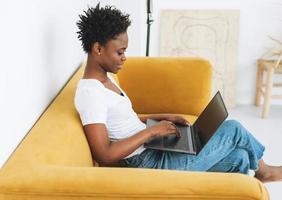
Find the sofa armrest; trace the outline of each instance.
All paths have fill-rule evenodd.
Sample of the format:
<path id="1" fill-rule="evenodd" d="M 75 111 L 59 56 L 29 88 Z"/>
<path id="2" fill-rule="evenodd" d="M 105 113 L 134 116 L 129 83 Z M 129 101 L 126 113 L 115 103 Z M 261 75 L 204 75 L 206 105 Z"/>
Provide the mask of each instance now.
<path id="1" fill-rule="evenodd" d="M 21 173 L 17 172 L 11 173 L 1 174 L 0 185 L 0 199 L 22 199 L 15 197 L 23 196 L 27 199 L 74 199 L 79 197 L 85 199 L 132 199 L 136 198 L 149 199 L 154 199 L 158 198 L 163 199 L 243 199 L 254 200 L 269 199 L 268 194 L 263 185 L 254 178 L 245 175 L 239 174 L 188 172 L 169 170 L 138 169 L 134 168 L 74 167 L 73 167 L 48 166 L 44 167 L 40 167 Z"/>

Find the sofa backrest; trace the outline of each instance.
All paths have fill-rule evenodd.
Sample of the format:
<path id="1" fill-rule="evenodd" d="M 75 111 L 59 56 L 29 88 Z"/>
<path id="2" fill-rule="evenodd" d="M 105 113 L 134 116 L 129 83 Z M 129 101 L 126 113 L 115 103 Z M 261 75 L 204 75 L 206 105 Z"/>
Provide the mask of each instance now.
<path id="1" fill-rule="evenodd" d="M 210 94 L 211 70 L 208 62 L 200 59 L 168 58 L 129 58 L 123 68 L 118 74 L 118 81 L 131 99 L 134 107 L 138 113 L 147 113 L 170 112 L 179 113 L 198 114 L 207 102 Z M 74 105 L 74 97 L 77 84 L 83 73 L 84 67 L 82 65 L 42 115 L 31 130 L 26 136 L 5 165 L 3 167 L 11 169 L 18 168 L 18 165 L 33 165 L 43 164 L 69 166 L 93 166 L 93 162 L 90 149 L 83 131 L 79 116 L 76 111 Z"/>
<path id="2" fill-rule="evenodd" d="M 157 113 L 177 113 L 195 115 L 199 115 L 210 99 L 211 91 L 212 68 L 209 62 L 203 59 L 199 58 L 160 57 L 156 58 L 149 57 L 145 58 L 138 57 L 134 58 L 129 58 L 125 63 L 122 69 L 117 73 L 120 85 L 125 91 L 131 100 L 135 111 L 140 114 Z"/>

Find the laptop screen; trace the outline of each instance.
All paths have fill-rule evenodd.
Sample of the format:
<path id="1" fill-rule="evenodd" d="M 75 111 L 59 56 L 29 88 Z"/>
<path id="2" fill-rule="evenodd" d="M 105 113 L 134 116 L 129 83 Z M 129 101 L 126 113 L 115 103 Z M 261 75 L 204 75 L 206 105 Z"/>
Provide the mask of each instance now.
<path id="1" fill-rule="evenodd" d="M 218 91 L 209 103 L 193 125 L 194 127 L 198 132 L 202 145 L 205 145 L 210 138 L 225 119 L 227 118 L 228 114 L 227 110 L 223 101 L 223 99 L 219 91 Z"/>

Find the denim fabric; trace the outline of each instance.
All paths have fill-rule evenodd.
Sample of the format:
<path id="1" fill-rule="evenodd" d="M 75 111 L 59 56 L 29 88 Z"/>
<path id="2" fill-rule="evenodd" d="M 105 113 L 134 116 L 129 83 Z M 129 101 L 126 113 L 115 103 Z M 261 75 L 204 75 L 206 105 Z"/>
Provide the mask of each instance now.
<path id="1" fill-rule="evenodd" d="M 182 153 L 147 149 L 140 154 L 123 160 L 127 167 L 162 169 L 195 171 L 229 172 L 236 172 L 246 174 L 248 175 L 249 169 L 256 170 L 258 169 L 258 161 L 262 158 L 265 147 L 256 140 L 238 121 L 231 120 L 224 121 L 198 155 L 193 155 Z"/>

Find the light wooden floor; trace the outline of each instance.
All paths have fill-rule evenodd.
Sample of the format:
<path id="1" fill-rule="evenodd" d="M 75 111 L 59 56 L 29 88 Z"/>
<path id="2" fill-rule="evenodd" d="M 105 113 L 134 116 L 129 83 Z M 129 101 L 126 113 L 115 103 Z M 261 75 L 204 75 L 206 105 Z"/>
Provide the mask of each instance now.
<path id="1" fill-rule="evenodd" d="M 261 107 L 257 107 L 250 105 L 242 105 L 237 107 L 234 109 L 229 111 L 229 119 L 235 119 L 241 122 L 261 143 L 265 145 L 266 149 L 264 156 L 265 163 L 276 165 L 282 165 L 282 105 L 271 105 L 269 114 L 268 118 L 264 119 L 260 118 L 262 109 Z M 270 194 L 271 200 L 282 200 L 282 182 L 276 182 L 274 183 L 269 183 L 265 184 Z"/>

